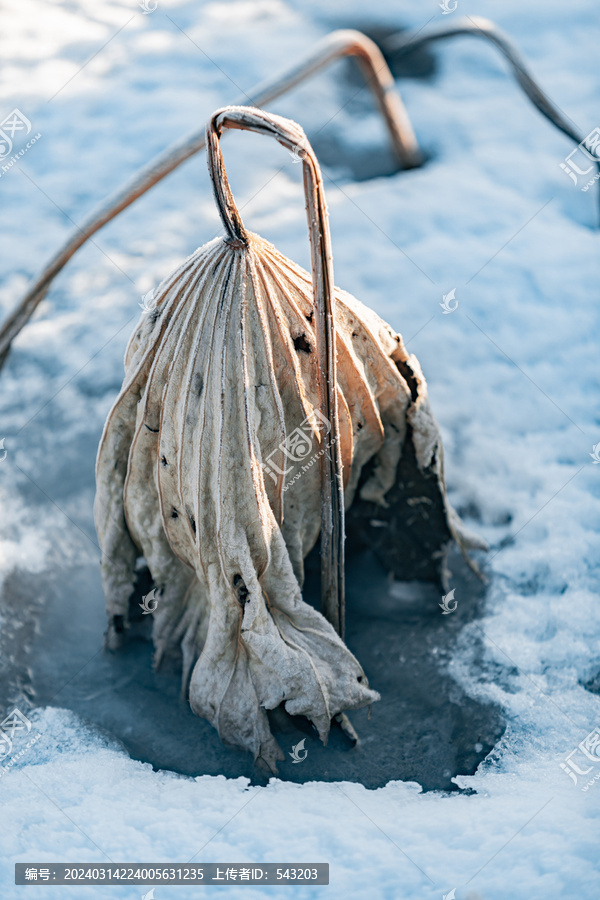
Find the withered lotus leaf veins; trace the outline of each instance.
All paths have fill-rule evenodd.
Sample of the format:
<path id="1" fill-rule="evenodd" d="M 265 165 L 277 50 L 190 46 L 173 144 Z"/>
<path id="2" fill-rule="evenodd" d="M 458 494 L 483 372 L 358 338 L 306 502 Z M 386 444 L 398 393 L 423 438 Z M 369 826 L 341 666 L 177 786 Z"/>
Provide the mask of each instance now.
<path id="1" fill-rule="evenodd" d="M 193 711 L 211 721 L 224 742 L 244 747 L 273 771 L 283 755 L 270 730 L 266 711 L 282 705 L 289 714 L 307 716 L 325 742 L 334 717 L 378 700 L 358 662 L 343 642 L 344 507 L 348 512 L 351 534 L 370 544 L 385 564 L 401 575 L 404 544 L 410 577 L 443 577 L 446 550 L 454 539 L 464 548 L 483 545 L 466 533 L 446 501 L 440 437 L 417 359 L 406 352 L 401 337 L 373 312 L 349 294 L 334 287 L 327 209 L 318 162 L 301 128 L 295 122 L 249 107 L 228 107 L 214 113 L 207 128 L 207 156 L 215 197 L 227 234 L 195 251 L 155 292 L 156 310 L 141 317 L 126 350 L 124 383 L 106 423 L 98 454 L 95 517 L 103 555 L 102 571 L 109 623 L 108 644 L 115 647 L 127 622 L 138 557 L 143 555 L 157 589 L 153 628 L 157 665 L 167 652 L 182 652 L 184 682 Z M 220 136 L 225 128 L 247 129 L 272 136 L 302 157 L 313 274 L 307 273 L 243 225 L 231 194 L 221 155 Z M 304 559 L 321 535 L 323 614 L 303 600 Z M 415 544 L 418 517 L 427 535 Z M 375 514 L 380 527 L 368 531 Z"/>

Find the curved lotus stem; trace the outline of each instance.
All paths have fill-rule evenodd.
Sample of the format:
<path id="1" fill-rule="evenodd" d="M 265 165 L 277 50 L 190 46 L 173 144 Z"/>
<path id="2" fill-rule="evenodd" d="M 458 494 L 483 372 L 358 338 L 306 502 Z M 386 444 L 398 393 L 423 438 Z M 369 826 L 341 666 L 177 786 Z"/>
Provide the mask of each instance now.
<path id="1" fill-rule="evenodd" d="M 337 59 L 347 56 L 355 57 L 365 75 L 388 127 L 391 141 L 401 163 L 406 168 L 418 165 L 421 159 L 414 133 L 404 106 L 395 88 L 393 77 L 377 45 L 359 31 L 341 30 L 332 33 L 319 43 L 313 53 L 283 75 L 260 84 L 247 95 L 236 100 L 236 105 L 249 103 L 257 107 L 269 103 Z M 205 147 L 205 126 L 174 143 L 145 166 L 122 188 L 94 211 L 90 215 L 48 263 L 0 330 L 0 370 L 4 363 L 12 342 L 27 323 L 47 292 L 53 280 L 80 247 L 95 233 L 180 165 Z"/>
<path id="2" fill-rule="evenodd" d="M 311 249 L 311 265 L 315 311 L 316 365 L 320 415 L 331 426 L 328 435 L 321 429 L 324 450 L 326 439 L 329 444 L 326 453 L 320 453 L 321 481 L 321 611 L 343 638 L 344 630 L 344 493 L 338 416 L 333 265 L 328 215 L 319 163 L 302 129 L 294 122 L 254 108 L 238 106 L 218 110 L 211 118 L 206 130 L 207 160 L 217 207 L 231 243 L 248 245 L 248 236 L 234 201 L 225 170 L 220 144 L 220 137 L 225 129 L 247 130 L 270 136 L 302 158 L 307 217 Z"/>
<path id="3" fill-rule="evenodd" d="M 477 16 L 457 18 L 452 24 L 436 25 L 429 29 L 423 29 L 413 32 L 404 32 L 386 39 L 383 45 L 386 52 L 405 53 L 436 40 L 441 40 L 457 36 L 469 35 L 485 39 L 498 48 L 509 64 L 517 82 L 536 109 L 559 130 L 579 145 L 585 138 L 550 99 L 533 78 L 519 53 L 506 34 L 499 29 L 491 20 Z M 600 160 L 597 164 L 600 171 Z"/>

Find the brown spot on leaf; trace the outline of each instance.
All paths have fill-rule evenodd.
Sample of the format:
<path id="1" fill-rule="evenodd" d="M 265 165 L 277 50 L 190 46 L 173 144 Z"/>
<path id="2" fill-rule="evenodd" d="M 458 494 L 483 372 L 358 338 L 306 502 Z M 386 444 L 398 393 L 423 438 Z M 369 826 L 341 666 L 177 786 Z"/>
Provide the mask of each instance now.
<path id="1" fill-rule="evenodd" d="M 308 353 L 312 353 L 312 348 L 310 344 L 306 338 L 306 333 L 301 334 L 293 338 L 294 346 L 297 351 L 302 351 Z"/>

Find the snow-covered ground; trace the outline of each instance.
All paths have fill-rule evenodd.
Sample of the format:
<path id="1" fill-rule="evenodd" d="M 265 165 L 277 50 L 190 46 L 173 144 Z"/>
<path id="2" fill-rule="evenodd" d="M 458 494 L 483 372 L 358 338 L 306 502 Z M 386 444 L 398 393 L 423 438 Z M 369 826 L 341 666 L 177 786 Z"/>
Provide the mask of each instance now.
<path id="1" fill-rule="evenodd" d="M 342 166 L 326 173 L 337 283 L 373 307 L 403 334 L 423 366 L 444 436 L 451 500 L 492 546 L 488 564 L 491 584 L 483 617 L 465 627 L 447 674 L 474 696 L 500 704 L 508 724 L 505 736 L 474 776 L 457 779 L 470 793 L 442 796 L 399 781 L 373 792 L 353 783 L 292 785 L 275 779 L 266 787 L 248 787 L 247 780 L 156 773 L 89 731 L 67 710 L 37 710 L 33 726 L 44 735 L 0 778 L 2 897 L 11 900 L 28 890 L 12 885 L 14 861 L 329 861 L 330 888 L 229 888 L 242 897 L 439 898 L 456 888 L 456 899 L 600 897 L 600 780 L 583 789 L 600 771 L 599 747 L 578 751 L 571 761 L 590 772 L 573 783 L 559 763 L 600 725 L 600 662 L 597 553 L 600 524 L 600 470 L 589 455 L 600 440 L 598 405 L 599 266 L 596 189 L 581 192 L 559 167 L 574 146 L 530 108 L 491 47 L 467 38 L 436 46 L 440 70 L 431 82 L 408 80 L 399 84 L 422 147 L 432 156 L 425 168 L 357 183 Z M 364 23 L 416 27 L 466 14 L 491 17 L 516 40 L 544 88 L 585 136 L 600 124 L 597 13 L 591 0 L 528 3 L 460 0 L 456 11 L 444 17 L 436 1 L 381 0 L 366 11 L 360 0 L 290 3 L 276 0 L 199 3 L 163 0 L 146 16 L 134 0 L 4 0 L 0 33 L 0 119 L 18 107 L 41 136 L 0 179 L 2 214 L 0 306 L 6 316 L 42 264 L 91 208 L 165 145 L 205 121 L 209 113 L 299 57 L 329 29 Z M 86 561 L 97 556 L 91 514 L 94 443 L 121 379 L 124 346 L 138 314 L 138 300 L 190 252 L 220 231 L 203 157 L 198 155 L 88 243 L 62 274 L 33 322 L 20 337 L 0 378 L 6 458 L 0 461 L 0 575 Z M 309 262 L 299 168 L 276 143 L 237 133 L 223 148 L 246 223 L 304 266 Z M 366 90 L 354 95 L 337 66 L 271 107 L 349 151 L 380 152 L 387 139 Z M 140 898 L 141 887 L 79 888 L 72 896 Z M 156 899 L 200 894 L 194 887 L 159 887 Z M 454 288 L 459 308 L 444 316 L 439 303 Z M 69 889 L 46 888 L 49 900 Z"/>

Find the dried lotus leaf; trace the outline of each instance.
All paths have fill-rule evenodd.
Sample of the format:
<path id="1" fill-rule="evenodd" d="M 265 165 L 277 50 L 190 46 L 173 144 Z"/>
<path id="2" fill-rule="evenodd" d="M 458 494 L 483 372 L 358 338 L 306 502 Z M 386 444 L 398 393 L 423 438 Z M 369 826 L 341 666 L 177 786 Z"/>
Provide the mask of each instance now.
<path id="1" fill-rule="evenodd" d="M 237 106 L 215 113 L 207 129 L 208 164 L 226 235 L 198 250 L 160 292 L 155 324 L 143 323 L 128 350 L 124 388 L 108 420 L 99 455 L 97 517 L 101 542 L 113 545 L 124 536 L 145 558 L 161 592 L 153 639 L 161 654 L 179 642 L 184 655 L 184 678 L 192 665 L 188 696 L 193 710 L 213 723 L 223 741 L 247 748 L 274 772 L 281 752 L 269 729 L 266 711 L 283 704 L 288 713 L 308 717 L 326 742 L 332 718 L 377 700 L 359 664 L 343 642 L 343 512 L 368 504 L 387 510 L 410 446 L 424 472 L 433 467 L 449 533 L 456 527 L 445 499 L 439 437 L 416 360 L 405 353 L 401 340 L 376 314 L 345 292 L 334 289 L 327 213 L 318 163 L 299 125 L 264 112 Z M 242 225 L 228 185 L 218 140 L 226 127 L 245 128 L 276 137 L 284 146 L 302 148 L 312 270 L 310 275 Z M 320 536 L 323 565 L 323 615 L 302 600 L 303 561 Z M 126 565 L 132 566 L 129 546 L 117 569 L 110 555 L 102 557 L 109 618 L 117 608 L 125 616 Z M 114 447 L 119 451 L 119 467 L 111 468 Z"/>

